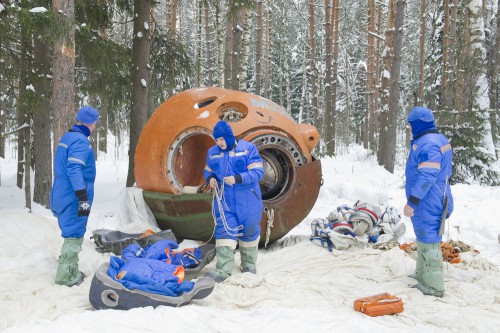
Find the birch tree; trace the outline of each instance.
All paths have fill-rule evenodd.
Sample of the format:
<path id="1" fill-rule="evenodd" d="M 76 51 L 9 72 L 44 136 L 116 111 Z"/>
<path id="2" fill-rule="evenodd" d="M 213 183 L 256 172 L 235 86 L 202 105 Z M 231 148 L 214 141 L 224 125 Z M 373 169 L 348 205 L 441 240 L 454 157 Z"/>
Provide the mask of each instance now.
<path id="1" fill-rule="evenodd" d="M 250 37 L 252 22 L 253 12 L 249 7 L 246 11 L 244 19 L 243 33 L 242 37 L 241 48 L 241 52 L 239 72 L 238 76 L 239 80 L 239 91 L 246 91 L 247 83 L 247 77 L 249 56 L 250 46 Z"/>

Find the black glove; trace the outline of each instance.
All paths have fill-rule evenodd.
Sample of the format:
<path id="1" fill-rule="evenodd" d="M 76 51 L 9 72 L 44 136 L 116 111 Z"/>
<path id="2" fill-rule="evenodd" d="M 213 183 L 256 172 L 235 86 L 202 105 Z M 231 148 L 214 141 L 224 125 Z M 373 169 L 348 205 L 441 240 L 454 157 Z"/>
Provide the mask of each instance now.
<path id="1" fill-rule="evenodd" d="M 78 215 L 79 217 L 84 216 L 89 216 L 91 210 L 91 206 L 88 200 L 86 188 L 81 190 L 75 191 L 75 194 L 79 201 L 78 206 Z"/>

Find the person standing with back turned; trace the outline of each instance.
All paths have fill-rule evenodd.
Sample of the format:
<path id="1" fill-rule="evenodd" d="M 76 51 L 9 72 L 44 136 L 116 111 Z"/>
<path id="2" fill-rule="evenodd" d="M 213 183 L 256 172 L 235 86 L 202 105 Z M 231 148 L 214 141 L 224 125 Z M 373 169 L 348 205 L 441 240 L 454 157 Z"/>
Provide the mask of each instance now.
<path id="1" fill-rule="evenodd" d="M 241 257 L 241 266 L 242 272 L 256 273 L 256 264 L 261 230 L 260 223 L 262 216 L 263 205 L 259 182 L 264 174 L 263 164 L 257 148 L 254 144 L 243 140 L 237 141 L 229 124 L 224 121 L 220 121 L 214 126 L 213 136 L 217 144 L 208 150 L 204 176 L 207 182 L 216 193 L 213 204 L 213 213 L 216 220 L 215 230 L 217 263 L 216 270 L 205 274 L 218 282 L 222 282 L 231 275 L 234 263 L 234 253 L 238 240 Z"/>
<path id="2" fill-rule="evenodd" d="M 417 239 L 417 247 L 418 255 L 416 267 L 416 272 L 413 276 L 419 283 L 414 286 L 424 294 L 442 297 L 444 292 L 444 284 L 443 261 L 440 245 L 442 238 L 442 230 L 441 225 L 451 214 L 453 210 L 453 199 L 449 182 L 452 171 L 452 149 L 448 140 L 436 128 L 433 115 L 430 109 L 423 107 L 415 107 L 410 112 L 408 119 L 413 137 L 405 172 L 406 176 L 406 191 L 407 203 L 404 208 L 404 215 L 411 218 L 413 226 Z"/>
<path id="3" fill-rule="evenodd" d="M 51 209 L 56 217 L 64 240 L 58 262 L 56 277 L 56 284 L 69 286 L 80 285 L 86 276 L 78 270 L 78 255 L 82 249 L 83 237 L 86 230 L 87 222 L 94 196 L 94 184 L 96 172 L 95 156 L 92 147 L 88 138 L 96 126 L 99 115 L 97 110 L 89 106 L 81 107 L 76 116 L 76 124 L 62 136 L 58 144 L 54 160 L 54 181 L 51 194 Z"/>

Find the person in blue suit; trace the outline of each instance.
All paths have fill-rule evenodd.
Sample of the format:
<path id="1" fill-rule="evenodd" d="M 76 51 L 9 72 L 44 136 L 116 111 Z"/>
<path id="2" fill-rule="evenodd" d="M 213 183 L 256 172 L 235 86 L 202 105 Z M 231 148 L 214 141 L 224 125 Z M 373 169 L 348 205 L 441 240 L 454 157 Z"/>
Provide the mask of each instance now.
<path id="1" fill-rule="evenodd" d="M 207 182 L 214 191 L 213 214 L 216 221 L 215 231 L 217 263 L 215 271 L 206 274 L 211 277 L 217 282 L 221 282 L 231 275 L 234 263 L 234 252 L 239 241 L 241 258 L 241 266 L 242 272 L 256 273 L 256 264 L 261 230 L 260 223 L 262 217 L 263 205 L 259 182 L 264 174 L 263 163 L 256 146 L 249 142 L 236 139 L 230 126 L 226 121 L 220 121 L 214 127 L 213 134 L 216 144 L 208 150 L 204 175 Z"/>
<path id="2" fill-rule="evenodd" d="M 50 201 L 51 210 L 57 218 L 61 233 L 64 240 L 61 250 L 61 254 L 58 260 L 58 265 L 55 283 L 61 285 L 71 286 L 81 284 L 86 276 L 78 269 L 78 255 L 82 249 L 83 237 L 86 230 L 88 217 L 90 213 L 94 195 L 94 183 L 96 176 L 95 156 L 92 147 L 88 138 L 96 126 L 99 115 L 97 110 L 90 106 L 84 106 L 77 112 L 75 125 L 61 137 L 56 150 L 54 161 L 54 181 Z"/>
<path id="3" fill-rule="evenodd" d="M 444 292 L 443 260 L 440 245 L 442 238 L 439 231 L 442 218 L 448 218 L 453 210 L 453 200 L 449 180 L 452 173 L 452 148 L 447 138 L 438 131 L 434 123 L 434 117 L 430 109 L 423 107 L 416 107 L 411 110 L 408 119 L 413 137 L 405 172 L 406 176 L 406 192 L 407 202 L 404 208 L 404 215 L 411 218 L 417 241 L 418 254 L 416 272 L 413 276 L 419 283 L 414 286 L 426 295 L 442 297 Z"/>

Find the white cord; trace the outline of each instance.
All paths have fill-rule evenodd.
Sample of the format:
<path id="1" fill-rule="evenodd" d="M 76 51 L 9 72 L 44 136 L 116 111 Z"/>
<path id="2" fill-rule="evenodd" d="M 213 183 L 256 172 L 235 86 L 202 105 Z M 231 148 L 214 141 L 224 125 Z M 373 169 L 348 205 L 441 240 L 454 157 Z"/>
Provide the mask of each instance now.
<path id="1" fill-rule="evenodd" d="M 228 235 L 235 237 L 240 237 L 244 234 L 238 233 L 234 234 L 233 232 L 238 232 L 244 227 L 241 225 L 236 228 L 232 228 L 228 226 L 226 218 L 224 212 L 224 206 L 229 212 L 229 207 L 228 207 L 224 197 L 224 184 L 223 182 L 220 191 L 217 184 L 215 187 L 213 197 L 214 195 L 214 199 L 212 202 L 212 215 L 214 219 L 215 223 L 215 227 L 217 223 L 217 219 L 215 215 L 215 204 L 217 204 L 221 221 L 225 230 Z"/>

